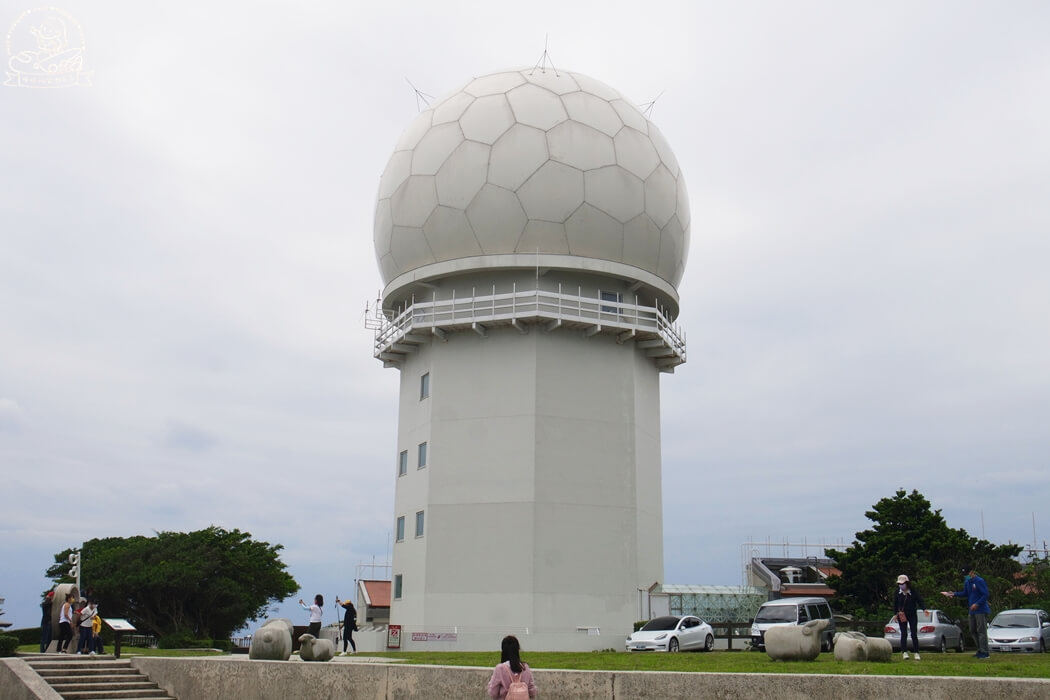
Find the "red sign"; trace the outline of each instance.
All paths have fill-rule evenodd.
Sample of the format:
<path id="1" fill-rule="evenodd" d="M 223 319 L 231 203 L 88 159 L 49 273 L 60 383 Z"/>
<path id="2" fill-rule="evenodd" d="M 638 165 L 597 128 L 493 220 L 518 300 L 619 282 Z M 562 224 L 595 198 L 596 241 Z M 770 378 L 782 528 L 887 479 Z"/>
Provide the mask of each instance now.
<path id="1" fill-rule="evenodd" d="M 387 644 L 387 649 L 399 649 L 401 645 L 401 625 L 390 624 L 388 627 Z"/>
<path id="2" fill-rule="evenodd" d="M 457 641 L 458 637 L 457 633 L 416 632 L 413 632 L 411 636 L 412 641 L 420 641 L 424 642 L 435 641 Z"/>

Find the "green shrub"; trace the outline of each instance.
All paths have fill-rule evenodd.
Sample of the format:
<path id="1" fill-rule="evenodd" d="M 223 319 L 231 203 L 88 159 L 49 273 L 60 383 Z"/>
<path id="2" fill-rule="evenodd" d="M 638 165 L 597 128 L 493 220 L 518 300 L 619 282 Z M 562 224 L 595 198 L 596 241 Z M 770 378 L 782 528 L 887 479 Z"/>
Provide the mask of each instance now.
<path id="1" fill-rule="evenodd" d="M 158 637 L 157 648 L 164 649 L 184 649 L 213 648 L 213 641 L 210 639 L 196 639 L 187 634 L 175 634 Z"/>
<path id="2" fill-rule="evenodd" d="M 25 628 L 13 630 L 9 630 L 4 634 L 15 636 L 19 641 L 19 645 L 39 644 L 41 640 L 41 631 L 40 627 L 35 627 L 31 628 Z"/>
<path id="3" fill-rule="evenodd" d="M 19 645 L 19 641 L 18 637 L 10 635 L 0 635 L 0 657 L 14 656 L 16 650 Z"/>
<path id="4" fill-rule="evenodd" d="M 233 642 L 229 640 L 212 640 L 212 648 L 218 649 L 226 652 L 230 652 L 233 648 Z"/>
<path id="5" fill-rule="evenodd" d="M 641 627 L 642 627 L 650 621 L 648 620 L 643 620 L 641 621 L 636 621 L 634 624 L 634 630 L 632 631 L 637 631 L 641 629 Z"/>

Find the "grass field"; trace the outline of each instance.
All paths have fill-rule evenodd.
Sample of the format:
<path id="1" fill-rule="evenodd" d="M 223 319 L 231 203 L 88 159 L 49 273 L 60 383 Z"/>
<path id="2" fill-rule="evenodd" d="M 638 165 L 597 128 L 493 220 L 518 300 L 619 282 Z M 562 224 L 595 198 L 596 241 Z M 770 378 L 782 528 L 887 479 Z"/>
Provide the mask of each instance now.
<path id="1" fill-rule="evenodd" d="M 904 661 L 896 654 L 890 663 L 849 663 L 836 661 L 832 654 L 824 653 L 814 662 L 774 662 L 763 652 L 717 652 L 683 654 L 604 652 L 523 652 L 523 660 L 535 669 L 614 670 L 737 673 L 795 673 L 1019 677 L 1050 678 L 1050 654 L 1011 655 L 1001 654 L 986 660 L 977 660 L 971 653 L 923 654 L 921 661 Z M 398 658 L 414 664 L 492 666 L 499 662 L 498 653 L 442 652 L 413 652 L 399 653 L 385 652 L 368 655 Z"/>
<path id="2" fill-rule="evenodd" d="M 523 652 L 523 660 L 535 669 L 740 673 L 804 673 L 873 675 L 1050 678 L 1050 654 L 994 654 L 988 660 L 977 660 L 971 653 L 923 653 L 921 661 L 903 661 L 897 653 L 890 663 L 854 663 L 838 662 L 827 652 L 812 662 L 773 662 L 765 653 L 716 651 L 711 653 L 631 653 L 611 652 Z M 491 652 L 362 652 L 362 656 L 398 659 L 411 664 L 490 667 L 499 662 L 499 654 Z M 122 656 L 144 655 L 155 656 L 223 656 L 225 653 L 200 650 L 161 650 L 124 647 Z M 33 652 L 37 649 L 31 645 L 19 647 L 20 652 Z"/>

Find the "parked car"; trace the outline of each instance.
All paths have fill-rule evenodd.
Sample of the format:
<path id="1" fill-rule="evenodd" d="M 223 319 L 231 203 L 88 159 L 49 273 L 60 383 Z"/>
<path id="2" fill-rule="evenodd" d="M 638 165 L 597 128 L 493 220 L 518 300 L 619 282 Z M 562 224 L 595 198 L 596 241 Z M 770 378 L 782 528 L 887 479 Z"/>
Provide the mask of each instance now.
<path id="1" fill-rule="evenodd" d="M 1050 618 L 1046 610 L 1030 609 L 1016 609 L 999 612 L 993 619 L 988 628 L 989 651 L 1008 652 L 1036 652 L 1045 653 L 1050 643 Z"/>
<path id="2" fill-rule="evenodd" d="M 964 651 L 964 642 L 962 629 L 958 622 L 943 611 L 935 610 L 918 610 L 918 641 L 920 649 L 937 650 L 945 653 L 948 649 L 954 649 L 959 652 Z M 893 617 L 886 624 L 884 628 L 884 636 L 889 641 L 895 651 L 900 651 L 901 645 L 900 623 Z M 910 650 L 912 643 L 909 637 L 908 645 Z"/>
<path id="3" fill-rule="evenodd" d="M 799 598 L 784 598 L 768 601 L 762 604 L 756 614 L 750 630 L 752 650 L 764 650 L 764 634 L 771 627 L 781 625 L 805 625 L 809 620 L 826 619 L 829 623 L 822 634 L 821 651 L 832 652 L 836 625 L 832 611 L 826 599 L 815 597 L 801 597 Z"/>
<path id="4" fill-rule="evenodd" d="M 690 650 L 712 651 L 714 643 L 714 635 L 712 626 L 697 616 L 687 615 L 685 616 L 663 616 L 652 619 L 637 631 L 627 637 L 626 644 L 627 651 L 661 651 L 674 652 Z"/>

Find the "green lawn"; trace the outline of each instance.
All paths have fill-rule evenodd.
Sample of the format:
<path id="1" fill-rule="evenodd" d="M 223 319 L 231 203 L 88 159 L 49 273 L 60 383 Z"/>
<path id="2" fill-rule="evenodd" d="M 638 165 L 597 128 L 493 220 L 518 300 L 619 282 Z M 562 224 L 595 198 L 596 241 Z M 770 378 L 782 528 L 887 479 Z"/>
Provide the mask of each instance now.
<path id="1" fill-rule="evenodd" d="M 711 653 L 686 653 L 678 654 L 610 652 L 523 652 L 522 659 L 535 669 L 614 670 L 737 673 L 798 673 L 896 675 L 973 676 L 1050 678 L 1050 654 L 993 654 L 992 658 L 985 660 L 975 659 L 971 653 L 923 653 L 921 661 L 903 661 L 897 653 L 890 663 L 850 663 L 836 661 L 831 653 L 822 654 L 814 662 L 774 662 L 765 653 L 716 651 Z M 403 659 L 414 664 L 481 666 L 492 666 L 499 662 L 499 653 L 479 652 L 380 652 L 365 655 Z"/>
<path id="2" fill-rule="evenodd" d="M 678 654 L 609 652 L 523 652 L 523 660 L 536 669 L 656 671 L 732 673 L 805 673 L 875 675 L 984 676 L 995 677 L 1050 678 L 1050 654 L 994 654 L 987 660 L 976 660 L 971 653 L 923 653 L 921 661 L 904 661 L 896 653 L 890 663 L 849 663 L 836 661 L 831 653 L 822 654 L 814 662 L 773 662 L 765 653 L 741 651 L 737 652 L 687 653 Z M 436 652 L 362 652 L 362 656 L 400 659 L 412 664 L 490 667 L 499 662 L 499 652 Z M 225 653 L 205 650 L 166 650 L 122 647 L 122 657 L 141 655 L 165 657 L 206 656 L 221 656 Z M 19 652 L 32 653 L 39 649 L 33 644 L 18 647 Z"/>
<path id="3" fill-rule="evenodd" d="M 198 656 L 222 656 L 229 654 L 225 652 L 205 649 L 189 649 L 183 650 L 161 649 L 150 649 L 121 645 L 121 658 L 137 656 L 179 657 Z M 31 654 L 39 652 L 39 644 L 21 645 L 16 650 L 20 653 Z M 106 654 L 113 654 L 113 644 L 108 644 L 105 648 Z"/>

